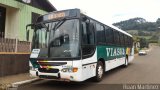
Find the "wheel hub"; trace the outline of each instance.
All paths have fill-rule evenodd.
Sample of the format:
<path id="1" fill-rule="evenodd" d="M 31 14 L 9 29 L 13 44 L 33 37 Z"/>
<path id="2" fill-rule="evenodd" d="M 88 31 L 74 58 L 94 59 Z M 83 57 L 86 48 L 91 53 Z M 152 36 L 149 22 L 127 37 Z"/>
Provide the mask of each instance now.
<path id="1" fill-rule="evenodd" d="M 103 70 L 102 66 L 99 66 L 98 69 L 98 77 L 101 78 L 103 74 Z"/>

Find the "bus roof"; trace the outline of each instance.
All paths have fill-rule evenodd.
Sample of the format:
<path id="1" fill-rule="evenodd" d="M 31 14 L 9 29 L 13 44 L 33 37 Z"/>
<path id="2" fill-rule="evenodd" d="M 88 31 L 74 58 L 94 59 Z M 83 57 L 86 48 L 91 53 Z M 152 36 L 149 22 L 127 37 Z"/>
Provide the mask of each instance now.
<path id="1" fill-rule="evenodd" d="M 96 21 L 100 23 L 108 26 L 118 31 L 123 33 L 124 34 L 129 36 L 132 37 L 132 35 L 123 30 L 122 30 L 117 27 L 110 24 L 105 24 L 101 22 L 99 22 L 99 21 L 92 18 L 88 16 L 82 12 L 80 13 Z"/>
<path id="2" fill-rule="evenodd" d="M 122 30 L 117 27 L 112 25 L 107 25 L 110 27 L 118 31 L 123 33 L 124 34 L 129 36 L 132 37 L 132 35 L 123 30 Z"/>
<path id="3" fill-rule="evenodd" d="M 46 21 L 44 20 L 54 19 L 52 18 L 56 19 L 55 18 L 67 17 L 71 17 L 69 16 L 74 17 L 80 17 L 80 13 L 100 23 L 102 23 L 86 15 L 82 12 L 80 11 L 82 10 L 75 8 L 77 9 L 70 9 L 58 11 L 51 12 L 47 14 L 43 15 L 40 17 L 38 18 L 41 18 L 40 21 L 42 20 Z M 132 35 L 123 30 L 119 29 L 119 28 L 112 25 L 107 24 L 103 24 L 106 25 L 118 31 L 123 33 L 124 34 L 129 36 L 132 37 Z"/>

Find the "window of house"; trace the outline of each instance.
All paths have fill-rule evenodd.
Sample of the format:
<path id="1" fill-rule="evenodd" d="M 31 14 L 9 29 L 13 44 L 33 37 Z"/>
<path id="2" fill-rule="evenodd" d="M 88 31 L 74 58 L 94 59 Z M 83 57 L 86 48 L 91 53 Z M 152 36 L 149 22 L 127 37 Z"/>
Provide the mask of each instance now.
<path id="1" fill-rule="evenodd" d="M 37 20 L 40 15 L 41 14 L 39 14 L 32 12 L 32 21 L 31 19 L 32 23 L 36 23 Z"/>
<path id="2" fill-rule="evenodd" d="M 5 26 L 6 12 L 6 8 L 0 6 L 0 37 L 4 37 L 5 33 Z"/>

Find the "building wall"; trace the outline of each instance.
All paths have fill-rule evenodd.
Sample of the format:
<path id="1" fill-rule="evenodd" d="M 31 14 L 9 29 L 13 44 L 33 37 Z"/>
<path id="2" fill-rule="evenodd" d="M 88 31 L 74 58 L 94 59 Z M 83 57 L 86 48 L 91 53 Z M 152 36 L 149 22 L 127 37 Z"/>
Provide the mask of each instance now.
<path id="1" fill-rule="evenodd" d="M 42 15 L 47 13 L 47 12 L 31 6 L 29 5 L 24 4 L 16 1 L 14 0 L 0 0 L 1 7 L 2 6 L 3 6 L 7 8 L 6 15 L 7 13 L 6 20 L 6 26 L 5 33 L 6 31 L 5 35 L 7 35 L 4 37 L 11 38 L 17 38 L 22 41 L 25 41 L 26 39 L 26 25 L 31 23 L 31 13 L 34 12 Z"/>
<path id="2" fill-rule="evenodd" d="M 0 54 L 0 77 L 9 76 L 7 75 L 12 75 L 16 74 L 25 73 L 29 72 L 29 62 L 28 57 L 29 59 L 29 54 Z M 18 56 L 18 60 L 17 58 Z"/>
<path id="3" fill-rule="evenodd" d="M 6 8 L 6 15 L 5 30 L 5 38 L 10 38 L 14 39 L 18 37 L 18 33 L 17 35 L 18 31 L 18 24 L 15 22 L 19 22 L 19 17 L 18 19 L 19 15 L 18 12 L 19 14 L 19 10 L 15 8 L 7 7 Z"/>
<path id="4" fill-rule="evenodd" d="M 5 29 L 5 38 L 10 38 L 14 39 L 16 38 L 22 41 L 25 41 L 26 39 L 26 25 L 31 23 L 32 16 L 32 12 L 43 15 L 44 14 L 48 13 L 47 12 L 31 6 L 18 2 L 14 0 L 0 0 L 0 6 L 1 6 L 6 8 L 6 12 Z M 1 53 L 0 56 L 0 77 L 7 76 L 5 75 L 10 75 L 22 73 L 25 73 L 29 71 L 29 62 L 28 57 L 29 59 L 29 54 L 17 53 Z M 20 48 L 18 45 L 17 48 Z M 31 38 L 30 39 L 31 41 Z"/>

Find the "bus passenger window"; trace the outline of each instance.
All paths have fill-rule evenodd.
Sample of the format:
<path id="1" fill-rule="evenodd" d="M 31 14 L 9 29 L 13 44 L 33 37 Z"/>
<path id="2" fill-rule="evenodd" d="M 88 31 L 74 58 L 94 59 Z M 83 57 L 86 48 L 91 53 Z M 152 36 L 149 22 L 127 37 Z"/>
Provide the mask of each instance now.
<path id="1" fill-rule="evenodd" d="M 87 45 L 85 44 L 90 45 L 94 45 L 94 40 L 95 42 L 94 37 L 94 26 L 92 24 L 86 23 L 82 23 L 82 37 L 83 41 L 82 39 L 82 44 Z"/>
<path id="2" fill-rule="evenodd" d="M 82 54 L 83 58 L 82 56 L 83 59 L 89 57 L 93 54 L 95 50 L 95 45 L 94 47 L 95 43 L 95 39 L 94 35 L 95 37 L 94 30 L 94 25 L 89 23 L 90 22 L 82 22 Z"/>
<path id="3" fill-rule="evenodd" d="M 96 34 L 97 40 L 97 44 L 100 45 L 105 45 L 106 43 L 105 35 L 105 31 L 104 26 L 100 25 L 102 24 L 97 23 L 96 26 L 96 30 L 97 34 L 96 32 L 97 36 Z"/>

